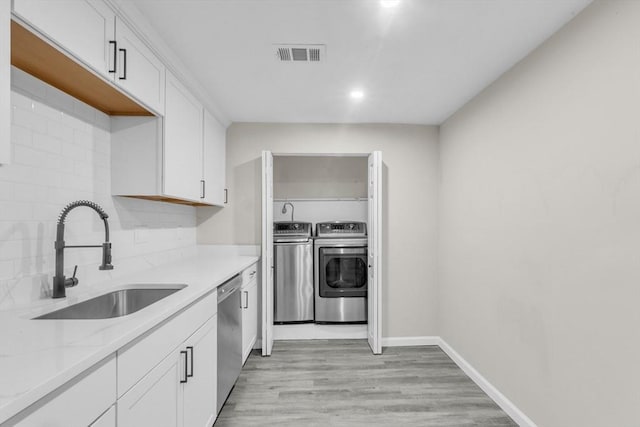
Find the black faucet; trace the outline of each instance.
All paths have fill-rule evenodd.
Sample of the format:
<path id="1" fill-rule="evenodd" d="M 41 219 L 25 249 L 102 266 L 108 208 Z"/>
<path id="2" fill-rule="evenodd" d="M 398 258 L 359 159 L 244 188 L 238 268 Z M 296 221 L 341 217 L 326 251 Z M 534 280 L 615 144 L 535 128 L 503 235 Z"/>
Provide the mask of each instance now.
<path id="1" fill-rule="evenodd" d="M 109 228 L 107 219 L 108 215 L 99 205 L 91 201 L 81 200 L 68 204 L 62 211 L 59 217 L 57 227 L 57 235 L 55 243 L 56 258 L 55 267 L 55 275 L 53 279 L 53 298 L 62 298 L 66 296 L 66 287 L 72 287 L 78 285 L 78 279 L 75 277 L 77 269 L 77 265 L 74 270 L 73 277 L 69 278 L 65 278 L 64 273 L 64 248 L 85 248 L 102 247 L 102 263 L 99 267 L 100 270 L 112 270 L 111 259 L 111 244 L 109 241 Z M 80 206 L 86 206 L 96 211 L 104 222 L 105 232 L 105 242 L 101 245 L 65 245 L 64 236 L 65 221 L 68 214 L 71 210 Z"/>

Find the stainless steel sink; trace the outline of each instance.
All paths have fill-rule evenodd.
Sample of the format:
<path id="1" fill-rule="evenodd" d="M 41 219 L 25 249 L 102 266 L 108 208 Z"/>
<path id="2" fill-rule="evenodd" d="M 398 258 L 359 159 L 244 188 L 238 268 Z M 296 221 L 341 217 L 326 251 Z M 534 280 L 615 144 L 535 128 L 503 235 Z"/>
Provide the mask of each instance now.
<path id="1" fill-rule="evenodd" d="M 125 316 L 138 311 L 186 287 L 186 285 L 173 285 L 170 287 L 128 288 L 110 292 L 76 304 L 40 316 L 33 319 L 105 319 Z"/>

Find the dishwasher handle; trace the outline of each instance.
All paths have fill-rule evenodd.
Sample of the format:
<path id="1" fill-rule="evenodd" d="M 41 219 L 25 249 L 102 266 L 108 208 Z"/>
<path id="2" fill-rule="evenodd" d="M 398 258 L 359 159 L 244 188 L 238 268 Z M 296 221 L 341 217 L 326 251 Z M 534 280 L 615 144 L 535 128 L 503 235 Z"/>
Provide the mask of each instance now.
<path id="1" fill-rule="evenodd" d="M 239 290 L 242 284 L 242 278 L 240 274 L 237 274 L 218 287 L 217 293 L 218 299 L 218 304 L 219 304 L 230 296 L 234 293 Z"/>

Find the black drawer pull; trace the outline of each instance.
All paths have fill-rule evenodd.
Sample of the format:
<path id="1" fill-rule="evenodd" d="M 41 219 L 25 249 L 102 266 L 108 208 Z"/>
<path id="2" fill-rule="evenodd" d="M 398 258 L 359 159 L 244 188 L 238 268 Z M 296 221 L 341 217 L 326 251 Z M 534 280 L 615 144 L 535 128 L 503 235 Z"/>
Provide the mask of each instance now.
<path id="1" fill-rule="evenodd" d="M 123 72 L 121 76 L 119 76 L 119 79 L 122 80 L 126 80 L 127 78 L 127 50 L 125 49 L 120 48 L 119 51 L 123 53 Z"/>
<path id="2" fill-rule="evenodd" d="M 109 45 L 113 45 L 113 68 L 108 70 L 109 73 L 116 73 L 117 55 L 118 50 L 117 49 L 117 42 L 114 40 L 110 40 L 109 43 Z"/>
<path id="3" fill-rule="evenodd" d="M 181 378 L 180 383 L 187 383 L 188 379 L 187 368 L 187 351 L 183 351 L 185 350 L 179 352 L 183 355 L 184 355 L 184 379 L 182 379 Z"/>
<path id="4" fill-rule="evenodd" d="M 186 375 L 188 376 L 186 377 L 193 377 L 194 369 L 194 348 L 191 346 L 187 346 L 187 351 L 190 352 L 190 373 Z"/>

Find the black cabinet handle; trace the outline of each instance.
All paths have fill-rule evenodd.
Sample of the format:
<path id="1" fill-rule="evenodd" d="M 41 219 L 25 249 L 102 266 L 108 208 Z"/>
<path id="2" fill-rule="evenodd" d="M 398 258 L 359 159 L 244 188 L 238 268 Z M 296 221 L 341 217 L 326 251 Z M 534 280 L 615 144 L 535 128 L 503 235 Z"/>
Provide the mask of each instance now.
<path id="1" fill-rule="evenodd" d="M 224 189 L 224 204 L 227 204 L 228 202 L 228 190 L 226 189 Z"/>
<path id="2" fill-rule="evenodd" d="M 123 72 L 121 76 L 119 76 L 119 79 L 122 80 L 126 80 L 127 76 L 127 50 L 125 49 L 120 48 L 119 51 L 123 53 Z"/>
<path id="3" fill-rule="evenodd" d="M 201 180 L 201 199 L 204 199 L 206 194 L 205 191 L 206 187 L 205 186 L 205 180 Z"/>
<path id="4" fill-rule="evenodd" d="M 191 346 L 187 346 L 187 351 L 190 352 L 190 373 L 185 376 L 189 377 L 193 377 L 194 369 L 194 348 Z"/>
<path id="5" fill-rule="evenodd" d="M 187 351 L 183 351 L 185 350 L 179 352 L 183 355 L 184 355 L 184 379 L 182 379 L 181 378 L 180 383 L 187 383 L 188 374 L 187 373 Z"/>
<path id="6" fill-rule="evenodd" d="M 118 52 L 117 47 L 117 42 L 114 40 L 110 40 L 109 43 L 109 45 L 113 45 L 113 68 L 108 70 L 109 73 L 116 73 L 117 53 Z"/>

